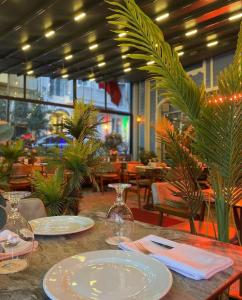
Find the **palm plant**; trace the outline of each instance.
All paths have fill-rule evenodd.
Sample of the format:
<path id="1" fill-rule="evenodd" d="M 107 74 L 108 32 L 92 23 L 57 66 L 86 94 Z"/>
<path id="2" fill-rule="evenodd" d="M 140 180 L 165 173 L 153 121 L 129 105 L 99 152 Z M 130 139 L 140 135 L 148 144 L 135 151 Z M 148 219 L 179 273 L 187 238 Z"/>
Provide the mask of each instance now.
<path id="1" fill-rule="evenodd" d="M 166 98 L 176 107 L 187 115 L 194 128 L 195 134 L 195 140 L 194 145 L 202 160 L 208 165 L 211 176 L 211 181 L 215 194 L 215 204 L 218 227 L 218 238 L 223 241 L 228 241 L 229 231 L 229 210 L 241 197 L 241 180 L 242 176 L 241 161 L 241 142 L 242 138 L 241 125 L 241 101 L 236 101 L 237 95 L 242 92 L 242 61 L 241 57 L 242 49 L 242 25 L 240 25 L 240 32 L 236 51 L 233 62 L 230 66 L 220 73 L 218 77 L 218 91 L 210 98 L 206 95 L 204 84 L 200 87 L 191 79 L 184 69 L 175 50 L 164 40 L 164 36 L 159 28 L 136 4 L 134 0 L 123 0 L 122 3 L 116 1 L 112 2 L 107 1 L 111 6 L 111 10 L 114 14 L 109 17 L 109 23 L 119 28 L 113 31 L 120 33 L 126 32 L 125 36 L 120 36 L 116 39 L 120 42 L 120 46 L 130 47 L 135 49 L 139 52 L 134 54 L 128 54 L 130 58 L 146 61 L 154 61 L 154 65 L 147 65 L 140 67 L 141 70 L 148 71 L 157 82 L 157 88 L 161 88 L 161 92 L 164 98 Z"/>
<path id="2" fill-rule="evenodd" d="M 11 176 L 14 163 L 16 163 L 17 162 L 19 157 L 24 155 L 24 146 L 23 142 L 19 140 L 20 141 L 10 142 L 6 145 L 4 144 L 0 145 L 0 156 L 2 160 L 0 164 L 0 186 L 7 189 L 9 177 Z"/>
<path id="3" fill-rule="evenodd" d="M 43 202 L 47 210 L 48 215 L 54 215 L 67 214 L 72 211 L 75 199 L 71 197 L 66 193 L 66 189 L 64 173 L 60 170 L 57 170 L 53 176 L 47 178 L 38 172 L 35 173 L 33 177 L 33 181 L 35 188 L 35 195 L 39 197 Z"/>
<path id="4" fill-rule="evenodd" d="M 78 101 L 79 102 L 75 102 L 72 116 L 66 119 L 64 123 L 64 127 L 70 135 L 74 137 L 76 141 L 82 142 L 86 139 L 90 139 L 97 138 L 98 134 L 97 127 L 103 123 L 102 120 L 98 120 L 98 112 L 94 106 L 93 104 L 85 104 L 84 102 Z"/>

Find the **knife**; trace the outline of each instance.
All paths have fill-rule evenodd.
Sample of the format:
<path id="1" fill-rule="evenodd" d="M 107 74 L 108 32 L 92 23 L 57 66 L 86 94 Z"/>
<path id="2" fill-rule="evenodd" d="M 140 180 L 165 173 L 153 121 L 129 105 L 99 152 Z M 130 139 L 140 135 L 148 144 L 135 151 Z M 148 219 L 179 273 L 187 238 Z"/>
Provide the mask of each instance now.
<path id="1" fill-rule="evenodd" d="M 163 243 L 151 240 L 151 242 L 155 244 L 165 248 L 168 249 L 173 249 L 174 247 L 164 244 Z"/>

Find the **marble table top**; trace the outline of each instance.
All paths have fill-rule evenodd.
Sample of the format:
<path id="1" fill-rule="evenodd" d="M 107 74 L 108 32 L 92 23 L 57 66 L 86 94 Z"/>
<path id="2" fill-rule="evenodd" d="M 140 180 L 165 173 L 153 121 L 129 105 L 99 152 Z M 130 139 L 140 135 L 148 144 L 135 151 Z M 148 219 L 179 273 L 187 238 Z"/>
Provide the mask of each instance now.
<path id="1" fill-rule="evenodd" d="M 116 247 L 106 244 L 105 239 L 105 234 L 107 231 L 107 226 L 102 218 L 89 214 L 96 222 L 95 226 L 91 229 L 82 233 L 64 236 L 52 237 L 37 237 L 39 244 L 37 251 L 33 253 L 30 265 L 26 270 L 15 274 L 7 275 L 0 275 L 0 300 L 38 300 L 48 299 L 43 290 L 42 283 L 45 274 L 54 264 L 67 257 L 80 253 L 89 251 L 109 249 L 116 249 Z M 242 275 L 242 247 L 226 244 L 216 241 L 168 229 L 137 222 L 135 222 L 133 236 L 134 240 L 143 237 L 149 234 L 154 234 L 179 242 L 190 244 L 197 247 L 206 249 L 219 254 L 230 256 L 234 261 L 234 265 L 226 270 L 215 275 L 209 280 L 205 280 L 197 281 L 183 277 L 183 276 L 173 272 L 173 285 L 170 291 L 163 299 L 166 300 L 179 300 L 183 299 L 190 300 L 194 300 L 215 299 L 216 294 L 222 291 L 234 281 Z"/>

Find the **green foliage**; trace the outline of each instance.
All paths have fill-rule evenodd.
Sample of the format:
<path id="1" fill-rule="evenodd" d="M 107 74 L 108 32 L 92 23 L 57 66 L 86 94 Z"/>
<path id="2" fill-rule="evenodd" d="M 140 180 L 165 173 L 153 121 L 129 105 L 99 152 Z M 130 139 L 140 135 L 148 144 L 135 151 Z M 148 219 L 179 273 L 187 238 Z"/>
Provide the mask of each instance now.
<path id="1" fill-rule="evenodd" d="M 156 154 L 152 151 L 147 151 L 142 148 L 141 150 L 140 148 L 139 154 L 139 158 L 141 162 L 145 165 L 147 165 L 148 164 L 150 159 L 157 158 Z"/>
<path id="2" fill-rule="evenodd" d="M 96 109 L 93 104 L 85 104 L 84 102 L 78 101 L 80 102 L 75 102 L 74 108 L 72 116 L 66 119 L 64 125 L 64 127 L 70 135 L 72 135 L 77 141 L 82 142 L 86 139 L 97 139 L 98 135 L 98 131 L 97 130 L 98 126 L 102 124 L 102 120 L 98 120 L 98 112 Z"/>
<path id="3" fill-rule="evenodd" d="M 14 130 L 12 126 L 7 123 L 1 123 L 0 121 L 0 142 L 5 142 L 11 140 L 12 137 L 14 133 Z"/>
<path id="4" fill-rule="evenodd" d="M 28 128 L 29 130 L 34 131 L 37 137 L 39 136 L 41 130 L 46 129 L 48 126 L 48 121 L 46 117 L 46 110 L 45 112 L 42 105 L 34 105 L 34 106 L 29 114 L 27 118 Z"/>
<path id="5" fill-rule="evenodd" d="M 197 152 L 208 165 L 211 176 L 211 180 L 212 186 L 215 192 L 216 214 L 218 225 L 218 238 L 223 241 L 228 241 L 229 210 L 241 197 L 241 180 L 242 176 L 241 159 L 241 102 L 231 101 L 230 98 L 236 93 L 242 93 L 242 61 L 241 57 L 242 53 L 242 24 L 241 22 L 239 37 L 236 52 L 232 64 L 219 74 L 218 79 L 218 84 L 219 90 L 215 96 L 227 97 L 223 102 L 215 104 L 209 104 L 205 91 L 204 86 L 198 87 L 185 71 L 180 62 L 177 54 L 164 39 L 163 35 L 157 25 L 145 15 L 137 5 L 134 0 L 123 0 L 124 5 L 119 2 L 114 2 L 106 1 L 112 6 L 111 10 L 113 15 L 109 17 L 109 23 L 114 25 L 119 29 L 114 32 L 127 32 L 126 36 L 117 38 L 121 46 L 127 46 L 138 50 L 139 54 L 130 54 L 129 57 L 146 61 L 153 60 L 155 64 L 148 66 L 141 67 L 141 69 L 149 72 L 157 82 L 157 87 L 162 89 L 163 97 L 168 99 L 172 104 L 188 116 L 194 128 L 195 135 L 194 140 L 194 145 Z M 175 140 L 172 146 L 175 147 Z M 189 160 L 185 162 L 189 165 Z M 182 152 L 179 152 L 182 158 Z M 179 151 L 179 147 L 175 150 Z M 196 171 L 194 175 L 196 179 Z"/>
<path id="6" fill-rule="evenodd" d="M 60 215 L 65 213 L 67 214 L 71 212 L 73 204 L 75 199 L 68 196 L 65 191 L 65 179 L 64 174 L 61 170 L 57 170 L 54 175 L 47 178 L 38 172 L 34 173 L 33 181 L 35 188 L 35 192 L 34 194 L 42 200 L 46 208 L 49 215 Z"/>
<path id="7" fill-rule="evenodd" d="M 13 164 L 17 162 L 19 157 L 24 155 L 24 144 L 21 140 L 13 142 L 14 141 L 12 141 L 5 145 L 4 144 L 0 145 L 0 155 L 1 159 L 0 166 L 0 187 L 5 189 L 8 187 L 8 183 L 9 177 L 10 177 L 12 172 Z"/>
<path id="8" fill-rule="evenodd" d="M 122 137 L 119 133 L 113 132 L 111 133 L 107 135 L 106 135 L 105 139 L 104 146 L 107 150 L 118 150 L 118 145 L 119 147 L 122 143 Z"/>

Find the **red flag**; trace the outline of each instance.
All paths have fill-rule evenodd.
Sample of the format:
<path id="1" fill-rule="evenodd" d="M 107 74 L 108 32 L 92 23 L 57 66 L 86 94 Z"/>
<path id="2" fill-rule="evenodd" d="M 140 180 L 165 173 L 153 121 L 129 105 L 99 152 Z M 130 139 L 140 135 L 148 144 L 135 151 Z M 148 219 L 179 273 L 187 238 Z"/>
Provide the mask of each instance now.
<path id="1" fill-rule="evenodd" d="M 106 82 L 106 84 L 103 82 L 99 83 L 99 88 L 101 89 L 105 89 L 108 94 L 110 95 L 112 103 L 113 103 L 118 106 L 119 106 L 121 98 L 121 92 L 119 86 L 116 81 L 108 81 L 110 82 Z"/>

